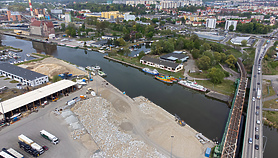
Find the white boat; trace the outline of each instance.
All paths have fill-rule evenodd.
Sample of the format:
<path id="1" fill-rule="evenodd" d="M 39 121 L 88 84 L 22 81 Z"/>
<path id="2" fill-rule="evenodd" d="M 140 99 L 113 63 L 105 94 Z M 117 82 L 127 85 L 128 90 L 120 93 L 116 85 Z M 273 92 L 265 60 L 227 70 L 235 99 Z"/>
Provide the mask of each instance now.
<path id="1" fill-rule="evenodd" d="M 103 50 L 99 50 L 100 53 L 105 53 L 105 51 Z"/>
<path id="2" fill-rule="evenodd" d="M 30 54 L 26 54 L 27 57 L 30 57 Z"/>
<path id="3" fill-rule="evenodd" d="M 155 75 L 159 75 L 159 72 L 155 69 L 152 70 L 148 68 L 143 68 L 142 71 L 143 71 L 150 74 Z"/>
<path id="4" fill-rule="evenodd" d="M 192 89 L 204 92 L 208 91 L 206 90 L 208 89 L 202 86 L 203 85 L 198 85 L 195 81 L 183 80 L 181 80 L 177 82 L 179 83 L 179 84 Z"/>
<path id="5" fill-rule="evenodd" d="M 108 76 L 102 71 L 98 71 L 98 75 L 102 77 Z"/>

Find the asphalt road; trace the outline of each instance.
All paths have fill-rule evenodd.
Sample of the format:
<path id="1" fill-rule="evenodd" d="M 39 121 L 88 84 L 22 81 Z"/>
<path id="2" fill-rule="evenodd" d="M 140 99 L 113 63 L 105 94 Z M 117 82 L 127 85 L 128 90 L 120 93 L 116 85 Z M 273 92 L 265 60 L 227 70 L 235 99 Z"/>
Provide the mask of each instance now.
<path id="1" fill-rule="evenodd" d="M 266 48 L 263 45 L 266 39 L 263 39 L 258 42 L 256 52 L 252 74 L 250 92 L 248 108 L 247 114 L 245 134 L 244 141 L 243 153 L 243 157 L 249 157 L 262 158 L 263 156 L 263 132 L 262 107 L 262 98 L 258 96 L 258 89 L 262 90 L 262 75 L 260 71 L 258 69 L 260 65 L 261 70 L 262 69 L 261 65 L 261 61 L 268 48 L 272 45 L 272 42 L 268 43 Z M 255 145 L 258 145 L 259 149 L 255 149 Z M 252 143 L 249 142 L 250 137 L 252 139 Z M 256 134 L 259 138 L 257 139 L 255 138 Z M 258 129 L 258 131 L 255 130 L 256 126 Z M 261 121 L 258 124 L 257 121 Z M 253 100 L 254 97 L 254 102 Z M 257 114 L 255 113 L 258 112 Z"/>
<path id="2" fill-rule="evenodd" d="M 18 141 L 18 135 L 23 134 L 25 135 L 42 146 L 45 145 L 50 149 L 39 157 L 46 158 L 66 157 L 70 158 L 85 157 L 90 157 L 90 154 L 84 146 L 79 141 L 71 139 L 70 133 L 71 131 L 65 121 L 61 116 L 56 116 L 52 111 L 57 107 L 64 106 L 65 102 L 79 95 L 84 94 L 84 90 L 80 90 L 70 94 L 69 95 L 60 99 L 56 102 L 52 102 L 44 108 L 39 108 L 39 111 L 36 113 L 32 113 L 27 117 L 23 118 L 19 121 L 7 127 L 3 128 L 0 132 L 0 149 L 5 148 L 12 148 L 18 151 L 26 157 L 33 157 L 27 153 L 22 149 L 19 148 Z M 54 145 L 47 140 L 41 137 L 39 131 L 44 129 L 54 135 L 60 139 L 60 144 Z"/>

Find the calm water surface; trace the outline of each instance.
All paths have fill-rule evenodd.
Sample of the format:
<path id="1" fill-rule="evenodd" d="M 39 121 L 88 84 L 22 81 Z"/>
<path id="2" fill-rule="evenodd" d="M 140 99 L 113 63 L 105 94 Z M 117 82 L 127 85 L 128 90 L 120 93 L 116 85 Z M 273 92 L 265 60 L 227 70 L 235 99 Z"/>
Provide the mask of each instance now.
<path id="1" fill-rule="evenodd" d="M 122 91 L 124 91 L 131 97 L 144 96 L 167 111 L 172 114 L 178 114 L 188 124 L 196 130 L 202 133 L 210 139 L 218 138 L 220 140 L 222 136 L 228 116 L 229 110 L 228 106 L 224 103 L 208 98 L 204 94 L 183 87 L 177 84 L 169 85 L 163 83 L 155 80 L 153 76 L 145 74 L 140 70 L 111 61 L 103 58 L 103 54 L 96 52 L 57 46 L 53 46 L 48 44 L 44 44 L 37 42 L 28 41 L 9 36 L 3 36 L 2 44 L 11 46 L 23 49 L 23 54 L 35 52 L 50 54 L 57 58 L 62 59 L 83 67 L 90 65 L 99 65 L 102 69 L 108 75 L 105 79 Z M 269 138 L 264 155 L 267 157 L 271 157 L 278 145 L 278 136 L 277 132 L 264 127 L 264 134 Z M 274 140 L 270 140 L 273 136 Z"/>

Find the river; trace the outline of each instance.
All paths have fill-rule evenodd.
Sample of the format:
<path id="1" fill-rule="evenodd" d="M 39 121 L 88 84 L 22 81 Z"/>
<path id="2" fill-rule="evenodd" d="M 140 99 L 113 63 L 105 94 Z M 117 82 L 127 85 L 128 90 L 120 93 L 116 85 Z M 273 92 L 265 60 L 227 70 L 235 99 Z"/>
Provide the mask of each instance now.
<path id="1" fill-rule="evenodd" d="M 20 54 L 27 54 L 35 52 L 48 54 L 60 59 L 62 59 L 83 67 L 90 65 L 99 65 L 107 75 L 106 80 L 122 91 L 125 91 L 127 95 L 131 97 L 144 96 L 170 113 L 179 115 L 185 122 L 199 132 L 203 134 L 210 139 L 214 139 L 216 138 L 221 141 L 228 115 L 229 111 L 230 110 L 226 104 L 207 97 L 203 94 L 183 87 L 177 84 L 169 85 L 163 83 L 155 80 L 153 76 L 144 73 L 140 70 L 105 59 L 103 54 L 97 52 L 79 49 L 76 49 L 58 46 L 54 46 L 37 42 L 19 39 L 11 36 L 2 36 L 2 43 L 4 45 L 11 46 L 16 48 L 20 48 L 24 51 Z M 265 157 L 271 157 L 278 145 L 278 136 L 277 132 L 266 127 L 264 129 L 264 134 L 269 138 L 266 146 L 266 150 L 264 154 Z"/>

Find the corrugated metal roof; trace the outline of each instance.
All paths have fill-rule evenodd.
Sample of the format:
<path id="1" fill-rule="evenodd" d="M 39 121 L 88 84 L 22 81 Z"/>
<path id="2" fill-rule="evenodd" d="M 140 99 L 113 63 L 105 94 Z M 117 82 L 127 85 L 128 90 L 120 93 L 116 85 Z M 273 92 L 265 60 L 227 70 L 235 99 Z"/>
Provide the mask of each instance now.
<path id="1" fill-rule="evenodd" d="M 28 80 L 33 80 L 37 78 L 44 77 L 42 76 L 46 76 L 48 75 L 41 74 L 34 71 L 33 71 L 19 67 L 18 66 L 7 63 L 0 63 L 0 70 L 10 73 L 14 75 L 16 75 Z"/>
<path id="2" fill-rule="evenodd" d="M 75 82 L 68 80 L 62 80 L 57 82 L 56 82 L 38 89 L 32 91 L 15 97 L 8 100 L 2 102 L 2 105 L 5 113 L 9 112 L 13 110 L 21 107 L 38 100 L 46 97 L 52 94 L 67 88 L 77 84 Z M 0 108 L 0 112 L 3 113 L 2 108 Z"/>

